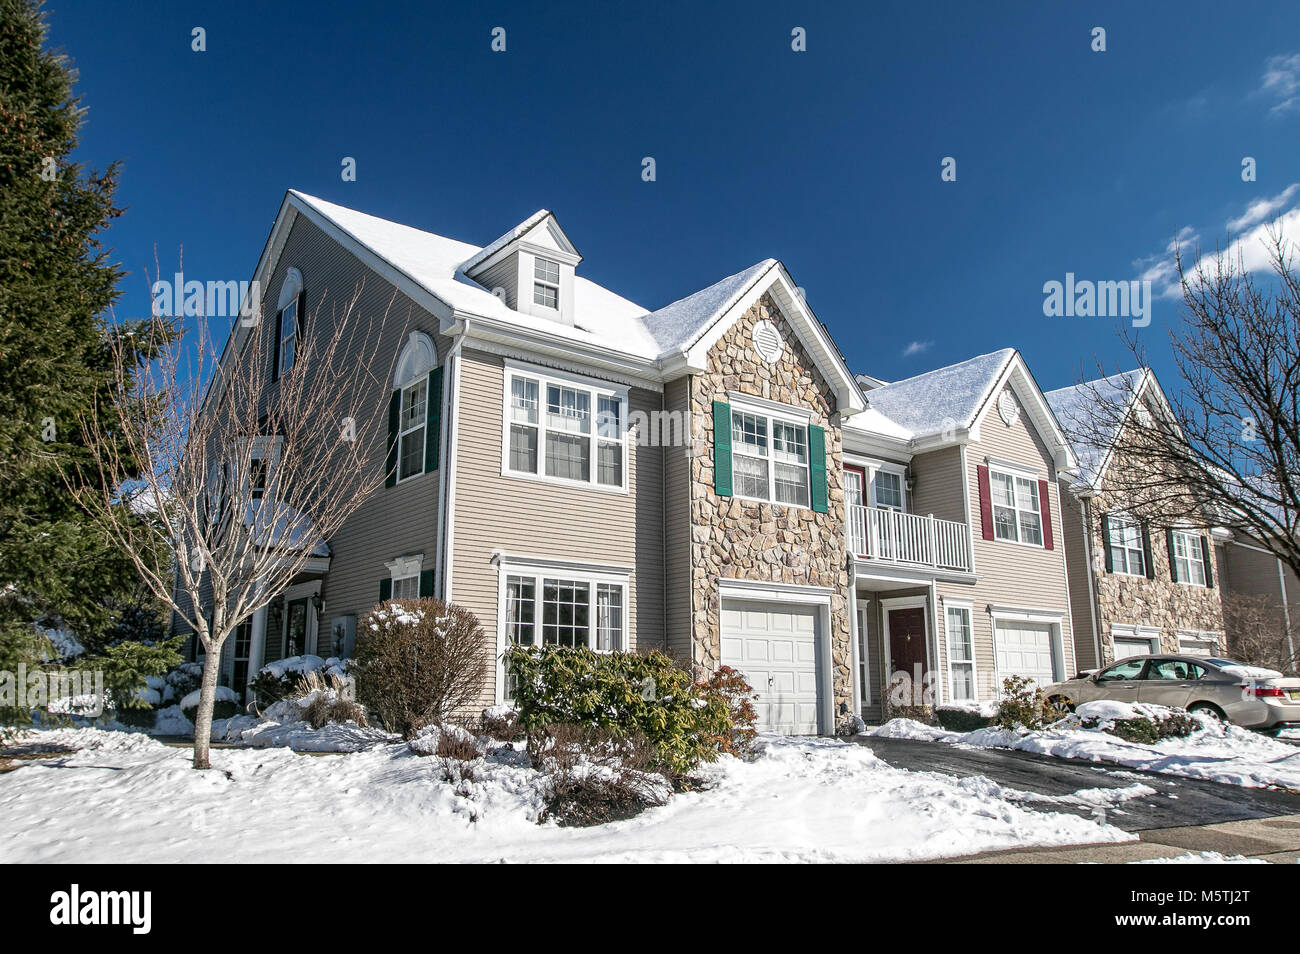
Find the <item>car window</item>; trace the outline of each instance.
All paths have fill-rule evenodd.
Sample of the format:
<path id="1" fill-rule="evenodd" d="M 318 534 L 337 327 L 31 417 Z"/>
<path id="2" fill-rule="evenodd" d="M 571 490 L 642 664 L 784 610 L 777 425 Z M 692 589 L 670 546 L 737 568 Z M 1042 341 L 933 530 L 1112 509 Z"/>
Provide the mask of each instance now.
<path id="1" fill-rule="evenodd" d="M 1201 678 L 1206 671 L 1203 667 L 1185 660 L 1172 659 L 1152 660 L 1145 677 L 1149 680 L 1167 679 L 1168 680 L 1193 681 Z"/>
<path id="2" fill-rule="evenodd" d="M 1119 662 L 1104 670 L 1098 676 L 1098 681 L 1130 680 L 1139 678 L 1142 670 L 1146 663 L 1146 659 L 1130 659 Z"/>

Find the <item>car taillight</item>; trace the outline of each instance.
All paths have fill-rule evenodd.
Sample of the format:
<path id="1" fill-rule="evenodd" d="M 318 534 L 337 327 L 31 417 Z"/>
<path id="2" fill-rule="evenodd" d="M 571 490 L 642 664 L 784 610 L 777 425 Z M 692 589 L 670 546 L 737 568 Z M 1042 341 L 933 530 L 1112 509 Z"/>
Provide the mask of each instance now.
<path id="1" fill-rule="evenodd" d="M 1251 686 L 1242 686 L 1248 693 L 1260 698 L 1288 698 L 1284 689 L 1275 687 Z"/>

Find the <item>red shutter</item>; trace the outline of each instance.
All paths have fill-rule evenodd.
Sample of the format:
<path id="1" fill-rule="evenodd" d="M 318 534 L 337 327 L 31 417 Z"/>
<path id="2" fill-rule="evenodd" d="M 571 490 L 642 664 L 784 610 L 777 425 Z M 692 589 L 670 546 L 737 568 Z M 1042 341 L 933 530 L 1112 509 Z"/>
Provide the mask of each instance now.
<path id="1" fill-rule="evenodd" d="M 983 539 L 990 540 L 994 539 L 994 532 L 989 471 L 987 466 L 977 465 L 977 476 L 982 534 Z"/>
<path id="2" fill-rule="evenodd" d="M 1039 479 L 1038 484 L 1040 507 L 1042 519 L 1043 539 L 1044 549 L 1053 550 L 1054 546 L 1050 499 L 1047 480 Z"/>

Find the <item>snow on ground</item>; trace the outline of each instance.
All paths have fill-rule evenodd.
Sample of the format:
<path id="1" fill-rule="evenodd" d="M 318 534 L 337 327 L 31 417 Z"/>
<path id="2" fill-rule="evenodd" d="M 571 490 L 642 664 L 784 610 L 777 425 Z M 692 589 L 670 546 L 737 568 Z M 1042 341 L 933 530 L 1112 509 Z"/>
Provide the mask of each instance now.
<path id="1" fill-rule="evenodd" d="M 1267 860 L 1256 858 L 1250 858 L 1240 855 L 1226 856 L 1218 852 L 1210 851 L 1190 852 L 1186 854 L 1174 857 L 1143 859 L 1126 863 L 1129 864 L 1269 864 Z"/>
<path id="2" fill-rule="evenodd" d="M 982 748 L 1001 748 L 1095 762 L 1108 762 L 1140 770 L 1251 787 L 1276 787 L 1300 790 L 1300 748 L 1233 725 L 1223 725 L 1198 716 L 1199 728 L 1186 738 L 1170 738 L 1150 745 L 1126 741 L 1095 728 L 1086 729 L 1069 719 L 1037 731 L 1023 733 L 997 728 L 986 728 L 960 734 L 906 719 L 896 719 L 866 733 L 870 736 L 937 741 Z"/>
<path id="3" fill-rule="evenodd" d="M 513 748 L 475 763 L 474 781 L 442 782 L 438 759 L 417 757 L 404 743 L 380 743 L 345 755 L 303 756 L 282 748 L 213 750 L 214 771 L 193 771 L 188 749 L 167 746 L 143 734 L 92 729 L 32 731 L 33 740 L 77 747 L 72 756 L 24 762 L 0 781 L 0 862 L 497 861 L 715 862 L 890 861 L 936 858 L 1001 848 L 1133 840 L 1128 833 L 1080 816 L 1026 809 L 990 780 L 901 770 L 886 765 L 863 746 L 836 740 L 763 737 L 758 758 L 748 763 L 727 757 L 703 770 L 713 787 L 680 795 L 629 820 L 581 830 L 535 823 L 545 798 L 544 781 Z"/>

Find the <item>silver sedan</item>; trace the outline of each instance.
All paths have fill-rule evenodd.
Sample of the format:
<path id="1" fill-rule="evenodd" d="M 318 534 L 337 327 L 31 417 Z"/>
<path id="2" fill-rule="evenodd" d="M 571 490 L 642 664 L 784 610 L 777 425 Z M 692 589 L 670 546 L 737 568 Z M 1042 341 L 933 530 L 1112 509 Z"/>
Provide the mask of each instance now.
<path id="1" fill-rule="evenodd" d="M 1042 694 L 1048 711 L 1068 711 L 1083 703 L 1098 700 L 1150 703 L 1198 712 L 1248 728 L 1275 734 L 1285 729 L 1300 726 L 1300 679 L 1286 678 L 1275 671 L 1248 666 L 1225 658 L 1178 655 L 1129 656 L 1106 668 L 1045 687 Z"/>

